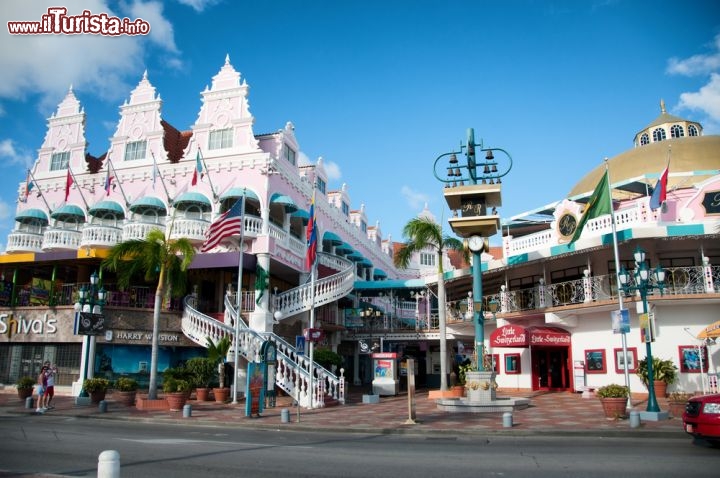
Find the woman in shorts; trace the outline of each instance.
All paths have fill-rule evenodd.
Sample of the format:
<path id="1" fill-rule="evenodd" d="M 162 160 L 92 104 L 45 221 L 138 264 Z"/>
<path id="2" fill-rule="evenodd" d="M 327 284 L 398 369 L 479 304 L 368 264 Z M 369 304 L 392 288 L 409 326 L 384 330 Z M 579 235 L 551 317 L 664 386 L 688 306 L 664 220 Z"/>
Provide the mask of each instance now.
<path id="1" fill-rule="evenodd" d="M 37 386 L 36 384 L 37 404 L 36 413 L 43 413 L 47 410 L 43 406 L 43 402 L 46 385 L 46 367 L 43 367 L 38 377 Z"/>

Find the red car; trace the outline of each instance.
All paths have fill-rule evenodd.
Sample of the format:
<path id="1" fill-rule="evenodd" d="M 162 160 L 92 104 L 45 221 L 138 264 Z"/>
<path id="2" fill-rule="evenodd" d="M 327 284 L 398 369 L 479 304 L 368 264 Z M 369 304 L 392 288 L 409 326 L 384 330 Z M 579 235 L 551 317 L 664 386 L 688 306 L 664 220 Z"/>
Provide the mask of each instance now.
<path id="1" fill-rule="evenodd" d="M 685 411 L 683 414 L 683 424 L 686 432 L 696 438 L 700 438 L 704 439 L 714 446 L 720 446 L 720 394 L 713 394 L 694 397 L 688 400 Z"/>

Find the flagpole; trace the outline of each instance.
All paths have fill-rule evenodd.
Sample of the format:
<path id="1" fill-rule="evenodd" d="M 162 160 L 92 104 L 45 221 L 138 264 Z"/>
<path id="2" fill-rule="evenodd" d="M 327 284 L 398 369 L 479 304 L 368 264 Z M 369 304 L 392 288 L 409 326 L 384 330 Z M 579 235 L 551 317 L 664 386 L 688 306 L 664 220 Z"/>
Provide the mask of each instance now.
<path id="1" fill-rule="evenodd" d="M 120 178 L 117 172 L 112 163 L 109 152 L 108 153 L 107 157 L 108 163 L 108 168 L 112 168 L 112 170 L 116 179 L 116 183 L 120 186 L 121 192 L 122 195 L 126 205 L 126 207 L 130 207 L 130 203 L 128 200 L 121 183 Z"/>
<path id="2" fill-rule="evenodd" d="M 310 332 L 312 335 L 315 324 L 315 281 L 316 283 L 317 260 L 315 260 L 311 267 L 311 298 L 310 321 Z M 309 370 L 310 374 L 309 381 L 309 396 L 310 394 L 309 408 L 313 408 L 314 391 L 313 387 L 314 385 L 313 380 L 314 370 L 314 340 L 310 339 L 309 342 Z"/>
<path id="3" fill-rule="evenodd" d="M 42 189 L 36 179 L 35 179 L 31 169 L 28 169 L 28 172 L 32 180 L 32 181 L 36 186 L 41 197 L 47 208 L 49 213 L 52 213 L 52 211 L 43 193 L 42 194 Z M 27 189 L 27 184 L 26 186 L 26 191 Z"/>
<path id="4" fill-rule="evenodd" d="M 154 171 L 156 171 L 161 180 L 162 185 L 165 192 L 168 203 L 169 205 L 172 201 L 170 199 L 169 193 L 167 188 L 163 177 L 160 173 L 159 168 L 156 162 L 155 156 L 153 151 L 151 151 L 151 155 L 153 159 L 153 163 Z"/>
<path id="5" fill-rule="evenodd" d="M 608 196 L 610 203 L 611 219 L 613 243 L 614 257 L 616 273 L 615 273 L 618 296 L 618 301 L 619 311 L 623 311 L 623 299 L 622 288 L 619 276 L 620 268 L 619 251 L 616 227 L 616 221 L 612 199 L 612 195 L 609 178 L 609 169 L 608 158 L 605 158 L 606 175 L 608 176 L 607 185 Z M 630 389 L 630 382 L 627 355 L 627 334 L 621 322 L 621 341 L 623 354 L 624 374 L 625 384 L 628 391 L 627 402 L 626 409 L 632 409 L 632 403 Z"/>
<path id="6" fill-rule="evenodd" d="M 237 287 L 236 308 L 237 312 L 235 320 L 234 353 L 234 362 L 233 399 L 232 404 L 238 404 L 238 377 L 239 355 L 239 341 L 240 325 L 242 306 L 242 285 L 243 263 L 244 224 L 245 204 L 245 188 L 243 188 L 243 194 L 241 198 L 241 223 L 239 249 L 238 282 Z"/>
<path id="7" fill-rule="evenodd" d="M 87 202 L 85 198 L 79 183 L 73 173 L 71 169 L 70 165 L 68 165 L 68 170 L 72 178 L 74 183 L 77 185 L 77 188 L 85 205 L 86 210 L 90 210 Z"/>
<path id="8" fill-rule="evenodd" d="M 209 170 L 204 159 L 204 155 L 202 154 L 200 146 L 198 144 L 198 153 L 202 162 L 204 168 L 207 173 L 208 179 L 212 194 L 213 194 L 213 198 L 216 202 L 218 200 L 218 196 L 212 183 Z"/>

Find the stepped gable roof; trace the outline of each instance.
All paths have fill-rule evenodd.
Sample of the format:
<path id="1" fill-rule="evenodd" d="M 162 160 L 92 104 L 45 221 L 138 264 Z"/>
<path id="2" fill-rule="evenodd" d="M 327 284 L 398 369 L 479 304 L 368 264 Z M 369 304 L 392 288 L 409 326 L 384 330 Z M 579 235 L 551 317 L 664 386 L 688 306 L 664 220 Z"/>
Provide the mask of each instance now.
<path id="1" fill-rule="evenodd" d="M 185 131 L 181 132 L 164 120 L 160 120 L 164 131 L 164 136 L 163 140 L 165 149 L 168 155 L 168 158 L 171 163 L 177 163 L 182 159 L 184 150 L 186 149 L 192 136 L 192 131 Z"/>

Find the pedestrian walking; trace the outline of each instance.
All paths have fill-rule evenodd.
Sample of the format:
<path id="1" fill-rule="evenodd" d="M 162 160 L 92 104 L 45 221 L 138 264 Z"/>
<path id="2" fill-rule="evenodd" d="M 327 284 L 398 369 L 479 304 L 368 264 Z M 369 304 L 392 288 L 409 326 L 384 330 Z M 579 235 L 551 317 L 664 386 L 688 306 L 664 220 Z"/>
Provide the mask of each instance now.
<path id="1" fill-rule="evenodd" d="M 47 410 L 56 408 L 51 403 L 53 399 L 54 395 L 54 383 L 56 378 L 57 372 L 57 366 L 52 365 L 50 361 L 46 361 L 45 364 L 46 369 L 45 376 L 46 377 L 45 384 L 45 397 L 44 408 Z"/>
<path id="2" fill-rule="evenodd" d="M 46 384 L 46 368 L 47 367 L 43 366 L 38 376 L 36 385 L 37 403 L 36 413 L 43 413 L 47 410 L 44 407 L 44 396 Z"/>

